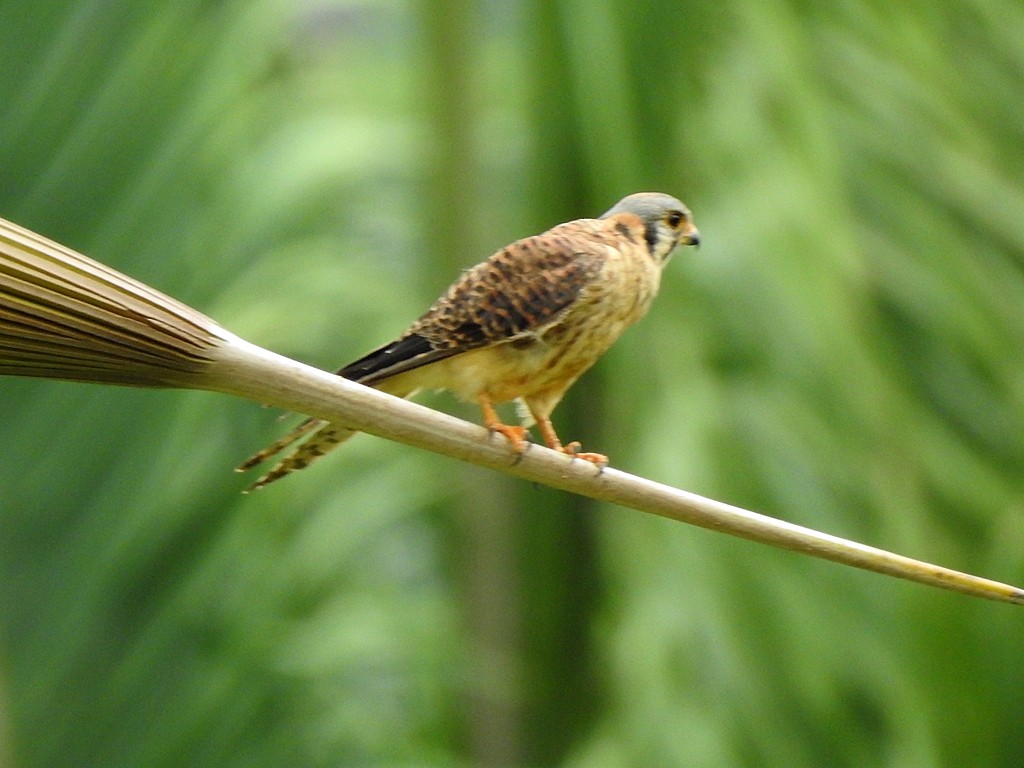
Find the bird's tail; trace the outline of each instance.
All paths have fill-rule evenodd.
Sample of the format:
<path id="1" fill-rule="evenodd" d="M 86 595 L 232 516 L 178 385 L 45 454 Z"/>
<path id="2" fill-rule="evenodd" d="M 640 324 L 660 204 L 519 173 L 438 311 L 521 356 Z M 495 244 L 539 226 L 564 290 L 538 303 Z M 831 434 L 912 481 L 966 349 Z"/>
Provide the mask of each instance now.
<path id="1" fill-rule="evenodd" d="M 306 420 L 290 432 L 252 456 L 235 469 L 239 472 L 248 471 L 298 442 L 297 447 L 278 461 L 271 469 L 246 488 L 245 493 L 260 488 L 295 471 L 303 469 L 335 447 L 352 437 L 356 432 L 333 423 L 311 418 Z"/>
<path id="2" fill-rule="evenodd" d="M 268 471 L 245 489 L 246 493 L 263 487 L 291 473 L 305 468 L 330 451 L 354 436 L 358 432 L 339 424 L 310 417 L 285 435 L 252 456 L 236 468 L 236 472 L 246 472 L 298 443 L 292 451 L 286 454 Z M 413 395 L 415 390 L 395 388 L 386 380 L 377 384 L 375 388 L 403 398 Z"/>

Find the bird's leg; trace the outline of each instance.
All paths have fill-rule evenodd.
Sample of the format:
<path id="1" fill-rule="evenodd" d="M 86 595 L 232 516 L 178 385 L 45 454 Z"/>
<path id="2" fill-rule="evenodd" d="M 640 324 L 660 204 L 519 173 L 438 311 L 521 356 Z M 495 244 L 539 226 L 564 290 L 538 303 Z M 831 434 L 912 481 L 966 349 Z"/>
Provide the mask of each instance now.
<path id="1" fill-rule="evenodd" d="M 546 417 L 538 417 L 535 412 L 533 415 L 547 447 L 560 452 L 566 453 L 577 450 L 581 445 L 577 442 L 572 443 L 567 447 L 563 446 L 556 432 L 550 419 Z"/>
<path id="2" fill-rule="evenodd" d="M 484 426 L 493 432 L 498 432 L 506 437 L 515 453 L 523 453 L 530 444 L 526 438 L 527 433 L 525 428 L 521 426 L 512 426 L 504 424 L 500 419 L 489 397 L 481 393 L 478 397 L 478 402 L 482 411 Z"/>
<path id="3" fill-rule="evenodd" d="M 591 462 L 602 468 L 608 464 L 608 457 L 602 454 L 584 452 L 580 452 L 581 444 L 575 441 L 563 446 L 555 431 L 550 418 L 533 413 L 534 418 L 547 446 L 553 450 L 563 453 L 571 457 Z"/>

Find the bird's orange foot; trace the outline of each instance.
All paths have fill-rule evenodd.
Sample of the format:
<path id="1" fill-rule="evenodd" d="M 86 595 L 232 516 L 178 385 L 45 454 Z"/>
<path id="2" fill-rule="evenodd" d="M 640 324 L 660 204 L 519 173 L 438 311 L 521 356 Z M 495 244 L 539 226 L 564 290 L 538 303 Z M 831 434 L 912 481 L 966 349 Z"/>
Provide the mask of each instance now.
<path id="1" fill-rule="evenodd" d="M 484 426 L 492 432 L 503 434 L 509 442 L 514 452 L 518 454 L 523 454 L 528 446 L 527 431 L 523 426 L 512 426 L 502 423 L 496 412 L 489 396 L 482 394 L 477 398 L 482 411 Z"/>
<path id="2" fill-rule="evenodd" d="M 586 452 L 580 452 L 581 444 L 575 441 L 556 449 L 572 458 L 576 458 L 590 462 L 602 469 L 608 464 L 608 457 L 602 454 Z"/>
<path id="3" fill-rule="evenodd" d="M 505 436 L 509 442 L 514 452 L 522 454 L 529 445 L 526 428 L 519 426 L 512 426 L 499 422 L 495 422 L 487 425 L 487 427 L 490 431 L 499 433 Z"/>

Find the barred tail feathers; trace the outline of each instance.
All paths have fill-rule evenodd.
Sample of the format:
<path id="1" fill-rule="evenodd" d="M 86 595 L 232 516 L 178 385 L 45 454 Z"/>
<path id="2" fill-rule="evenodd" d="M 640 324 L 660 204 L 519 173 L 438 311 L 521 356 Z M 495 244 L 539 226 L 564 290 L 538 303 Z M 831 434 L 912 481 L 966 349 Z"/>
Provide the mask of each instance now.
<path id="1" fill-rule="evenodd" d="M 308 419 L 291 432 L 253 456 L 235 470 L 241 472 L 252 468 L 285 449 L 311 432 L 313 433 L 282 459 L 267 472 L 245 489 L 247 493 L 265 486 L 291 473 L 305 468 L 334 448 L 354 436 L 356 432 L 336 424 L 315 419 Z"/>
<path id="2" fill-rule="evenodd" d="M 354 436 L 358 432 L 340 424 L 309 418 L 285 435 L 252 456 L 235 469 L 239 472 L 248 471 L 298 442 L 292 451 L 284 456 L 267 472 L 245 489 L 246 493 L 263 487 L 294 472 L 306 468 L 315 461 Z M 411 397 L 417 391 L 411 388 L 388 386 L 395 383 L 385 380 L 374 387 L 402 398 Z"/>

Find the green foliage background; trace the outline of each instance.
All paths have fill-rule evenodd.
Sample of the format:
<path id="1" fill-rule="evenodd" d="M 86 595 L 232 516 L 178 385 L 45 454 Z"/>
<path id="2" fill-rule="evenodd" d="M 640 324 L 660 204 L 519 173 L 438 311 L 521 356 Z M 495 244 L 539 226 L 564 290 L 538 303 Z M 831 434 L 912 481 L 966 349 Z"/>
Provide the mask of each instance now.
<path id="1" fill-rule="evenodd" d="M 617 467 L 843 536 L 1018 584 L 1024 577 L 1024 9 L 1017 0 L 802 2 L 627 0 L 485 2 L 8 0 L 0 3 L 0 215 L 85 252 L 199 308 L 250 341 L 330 369 L 394 336 L 463 268 L 509 241 L 566 219 L 598 214 L 628 192 L 651 188 L 679 195 L 693 208 L 705 245 L 672 263 L 656 308 L 577 388 L 556 415 L 563 432 L 610 454 Z M 0 380 L 0 761 L 15 766 L 864 766 L 1019 766 L 1024 755 L 1024 615 L 1017 609 L 900 583 L 559 494 L 364 436 L 311 471 L 248 498 L 231 467 L 283 427 L 257 405 L 207 393 L 137 391 L 28 380 Z M 439 396 L 427 401 L 475 419 L 474 412 Z"/>

